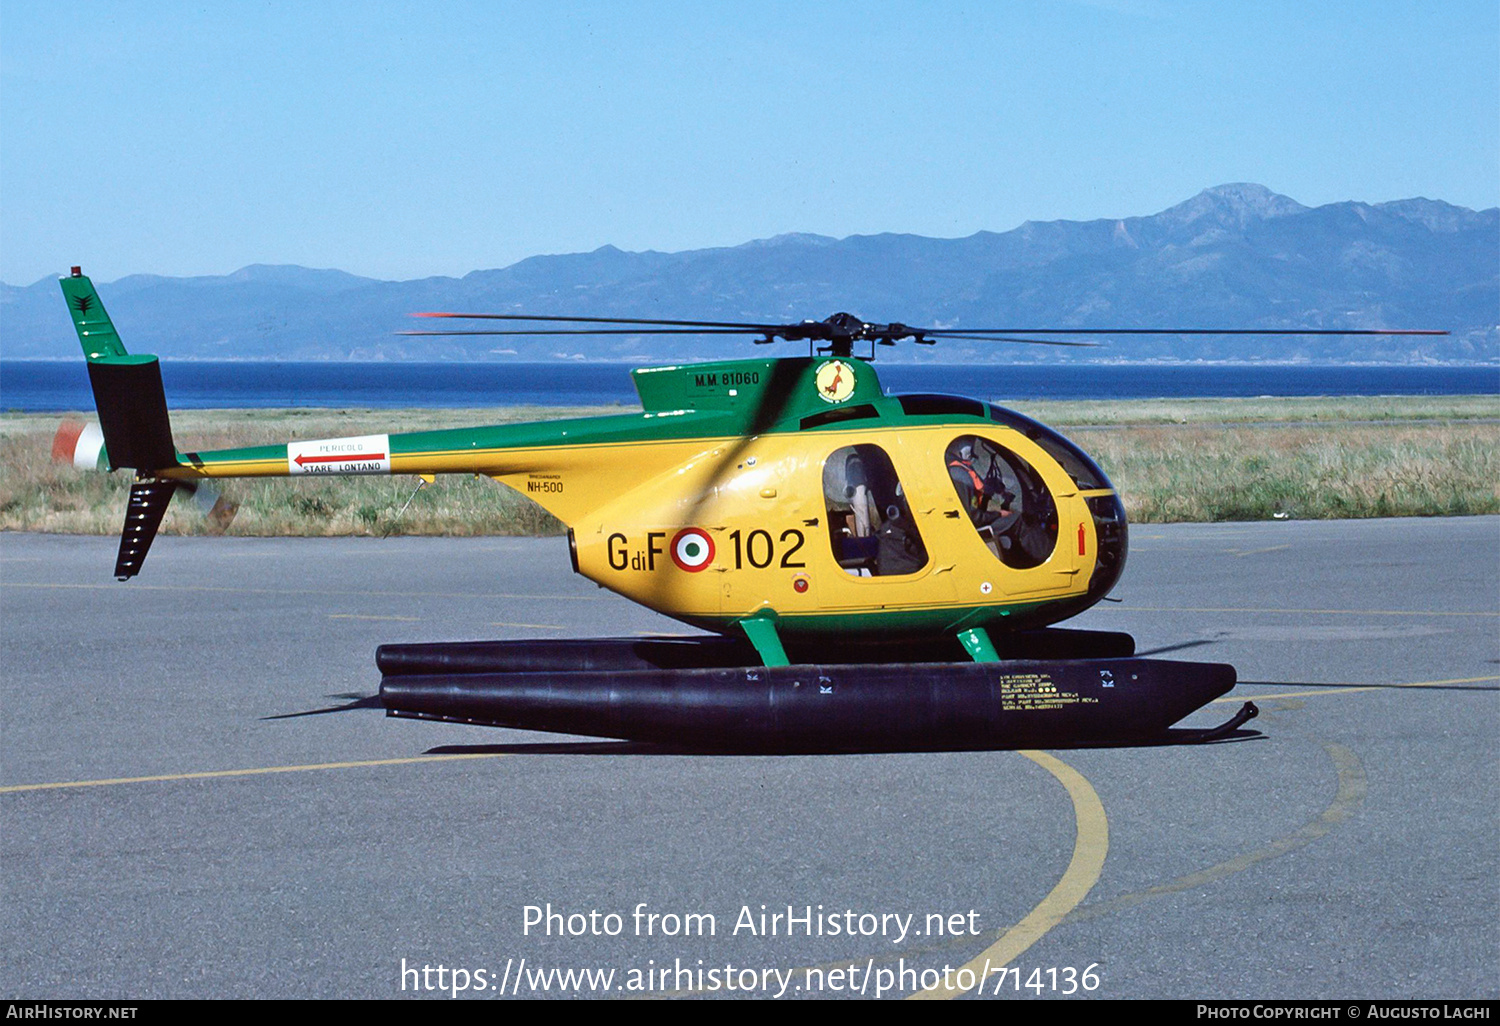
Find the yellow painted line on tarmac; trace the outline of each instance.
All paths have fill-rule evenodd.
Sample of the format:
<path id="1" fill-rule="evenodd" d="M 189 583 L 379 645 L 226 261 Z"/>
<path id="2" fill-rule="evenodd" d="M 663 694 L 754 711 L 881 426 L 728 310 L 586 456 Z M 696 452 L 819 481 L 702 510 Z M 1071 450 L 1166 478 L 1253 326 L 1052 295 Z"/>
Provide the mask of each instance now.
<path id="1" fill-rule="evenodd" d="M 1226 551 L 1238 558 L 1253 555 L 1277 551 L 1287 550 L 1292 547 L 1288 544 L 1272 546 L 1262 548 L 1247 550 L 1230 549 Z"/>
<path id="2" fill-rule="evenodd" d="M 1222 880 L 1252 866 L 1299 849 L 1327 834 L 1357 811 L 1367 794 L 1368 782 L 1362 763 L 1349 748 L 1328 742 L 1324 747 L 1334 765 L 1337 776 L 1337 793 L 1322 813 L 1299 828 L 1258 848 L 1217 864 L 1134 893 L 1071 909 L 1061 920 L 1062 925 L 1081 922 L 1131 908 L 1154 898 L 1183 892 Z M 909 946 L 896 953 L 904 957 L 931 953 L 957 946 L 963 938 L 938 943 Z M 1000 948 L 1012 931 L 989 931 L 998 941 L 981 958 Z M 825 968 L 840 968 L 864 963 L 859 959 L 844 959 Z M 876 963 L 894 961 L 896 954 L 875 956 Z M 1005 963 L 992 961 L 990 969 L 1000 969 Z M 1012 960 L 1026 949 L 1020 948 L 1011 955 Z M 943 994 L 925 994 L 920 997 L 939 997 Z"/>
<path id="3" fill-rule="evenodd" d="M 1481 677 L 1437 680 L 1417 682 L 1374 685 L 1330 685 L 1324 688 L 1291 692 L 1243 694 L 1233 697 L 1222 697 L 1213 700 L 1210 704 L 1239 703 L 1248 698 L 1255 701 L 1343 694 L 1362 692 L 1407 689 L 1500 681 L 1500 676 L 1485 676 Z"/>
<path id="4" fill-rule="evenodd" d="M 951 975 L 954 980 L 967 969 L 981 988 L 991 970 L 1007 966 L 1071 913 L 1099 880 L 1108 849 L 1108 820 L 1096 791 L 1082 774 L 1052 755 L 1038 751 L 1019 752 L 1051 773 L 1066 789 L 1073 803 L 1076 827 L 1074 851 L 1068 867 L 1052 890 L 1027 916 L 1000 936 L 995 942 Z M 965 990 L 941 986 L 913 994 L 908 999 L 951 999 L 965 994 Z"/>
<path id="5" fill-rule="evenodd" d="M 389 615 L 352 614 L 328 614 L 329 619 L 357 620 L 366 621 L 386 621 L 419 622 L 421 618 Z"/>
<path id="6" fill-rule="evenodd" d="M 1229 607 L 1156 607 L 1125 604 L 1112 607 L 1117 610 L 1163 612 L 1220 613 L 1316 614 L 1323 615 L 1415 616 L 1492 617 L 1500 619 L 1500 611 L 1444 611 L 1410 610 L 1338 609 Z"/>
<path id="7" fill-rule="evenodd" d="M 198 772 L 33 784 L 0 786 L 0 794 L 45 790 L 109 786 L 133 784 L 241 777 L 274 774 L 417 764 L 423 763 L 500 758 L 508 753 L 463 753 L 374 760 L 364 760 Z"/>
<path id="8" fill-rule="evenodd" d="M 980 974 L 988 965 L 997 970 L 1025 951 L 1063 919 L 1081 902 L 1100 877 L 1108 846 L 1108 823 L 1101 801 L 1090 783 L 1075 769 L 1050 754 L 1038 751 L 1019 751 L 1053 775 L 1069 793 L 1075 814 L 1075 846 L 1069 865 L 1050 893 L 1020 922 L 1003 933 L 975 959 L 949 975 L 955 979 L 964 968 L 972 971 L 981 987 L 984 981 Z M 948 947 L 971 938 L 961 938 L 955 942 L 907 948 L 868 960 L 883 963 L 900 956 Z M 908 995 L 908 1000 L 940 1000 L 963 996 L 964 990 L 940 988 Z M 860 960 L 843 959 L 821 965 L 794 969 L 790 973 L 840 969 L 860 964 Z M 663 998 L 699 996 L 697 991 L 657 991 L 651 997 Z"/>
<path id="9" fill-rule="evenodd" d="M 564 595 L 560 594 L 544 595 L 507 593 L 463 592 L 418 592 L 277 588 L 249 588 L 207 585 L 148 585 L 131 582 L 127 589 L 117 582 L 96 583 L 4 582 L 3 588 L 57 589 L 138 591 L 201 592 L 240 594 L 340 596 L 407 598 L 417 597 L 434 598 L 508 599 L 542 601 L 603 601 L 613 597 L 586 594 Z"/>
<path id="10" fill-rule="evenodd" d="M 1333 799 L 1321 814 L 1298 829 L 1261 847 L 1212 866 L 1141 891 L 1072 910 L 1064 920 L 1069 923 L 1079 922 L 1131 908 L 1156 897 L 1188 891 L 1219 881 L 1259 863 L 1287 854 L 1324 836 L 1353 814 L 1363 802 L 1368 790 L 1368 780 L 1361 762 L 1352 750 L 1335 743 L 1323 745 L 1334 765 L 1337 776 L 1337 790 Z"/>

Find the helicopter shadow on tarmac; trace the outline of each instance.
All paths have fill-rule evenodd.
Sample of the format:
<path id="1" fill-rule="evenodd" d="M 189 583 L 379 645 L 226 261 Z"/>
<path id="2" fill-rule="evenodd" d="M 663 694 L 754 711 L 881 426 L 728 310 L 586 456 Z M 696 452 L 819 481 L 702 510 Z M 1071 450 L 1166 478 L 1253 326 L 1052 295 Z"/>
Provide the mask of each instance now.
<path id="1" fill-rule="evenodd" d="M 1013 751 L 1026 750 L 1037 747 L 1018 744 L 988 748 L 860 750 L 856 751 L 799 747 L 780 748 L 706 749 L 622 741 L 606 742 L 552 742 L 437 746 L 425 751 L 423 755 L 591 755 L 744 757 L 791 756 L 832 756 L 930 754 L 945 752 Z M 1044 746 L 1053 750 L 1093 748 L 1143 748 L 1234 743 L 1266 739 L 1266 735 L 1256 730 L 1238 729 L 1226 736 L 1206 741 L 1201 739 L 1202 731 L 1178 728 L 1157 739 L 1071 745 L 1052 742 Z"/>

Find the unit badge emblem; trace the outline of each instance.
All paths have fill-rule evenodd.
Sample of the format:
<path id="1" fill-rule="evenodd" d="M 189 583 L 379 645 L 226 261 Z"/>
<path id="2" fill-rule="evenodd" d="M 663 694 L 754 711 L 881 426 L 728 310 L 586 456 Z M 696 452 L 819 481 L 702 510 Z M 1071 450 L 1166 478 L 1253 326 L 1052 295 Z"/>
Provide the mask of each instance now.
<path id="1" fill-rule="evenodd" d="M 819 397 L 827 402 L 835 404 L 843 402 L 851 396 L 855 386 L 855 371 L 851 365 L 841 360 L 835 360 L 824 364 L 819 369 L 816 376 L 816 385 Z"/>

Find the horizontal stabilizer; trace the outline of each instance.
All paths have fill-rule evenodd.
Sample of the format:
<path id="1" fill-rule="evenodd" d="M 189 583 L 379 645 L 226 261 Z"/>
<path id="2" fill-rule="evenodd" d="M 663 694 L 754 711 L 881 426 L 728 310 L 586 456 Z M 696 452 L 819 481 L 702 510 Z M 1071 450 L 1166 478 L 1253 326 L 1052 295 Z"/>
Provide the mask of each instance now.
<path id="1" fill-rule="evenodd" d="M 149 471 L 175 466 L 178 460 L 172 438 L 159 364 L 155 356 L 127 356 L 88 361 L 88 368 L 111 471 L 123 467 Z"/>

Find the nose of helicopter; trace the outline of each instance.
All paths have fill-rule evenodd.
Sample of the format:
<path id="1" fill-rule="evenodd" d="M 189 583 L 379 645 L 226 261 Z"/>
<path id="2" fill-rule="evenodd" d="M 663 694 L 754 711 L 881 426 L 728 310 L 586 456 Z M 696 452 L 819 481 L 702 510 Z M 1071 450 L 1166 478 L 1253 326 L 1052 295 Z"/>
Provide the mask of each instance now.
<path id="1" fill-rule="evenodd" d="M 991 419 L 1014 428 L 1043 448 L 1086 495 L 1085 501 L 1095 525 L 1097 542 L 1096 562 L 1088 590 L 1073 607 L 1074 612 L 1088 608 L 1104 597 L 1118 581 L 1124 569 L 1128 548 L 1128 529 L 1123 505 L 1114 487 L 1097 463 L 1076 444 L 1044 424 L 1004 407 L 990 404 L 988 409 Z"/>
<path id="2" fill-rule="evenodd" d="M 1095 524 L 1097 541 L 1096 563 L 1087 595 L 1091 604 L 1103 598 L 1115 585 L 1123 572 L 1128 551 L 1128 528 L 1123 505 L 1117 493 L 1091 497 L 1086 500 Z"/>

